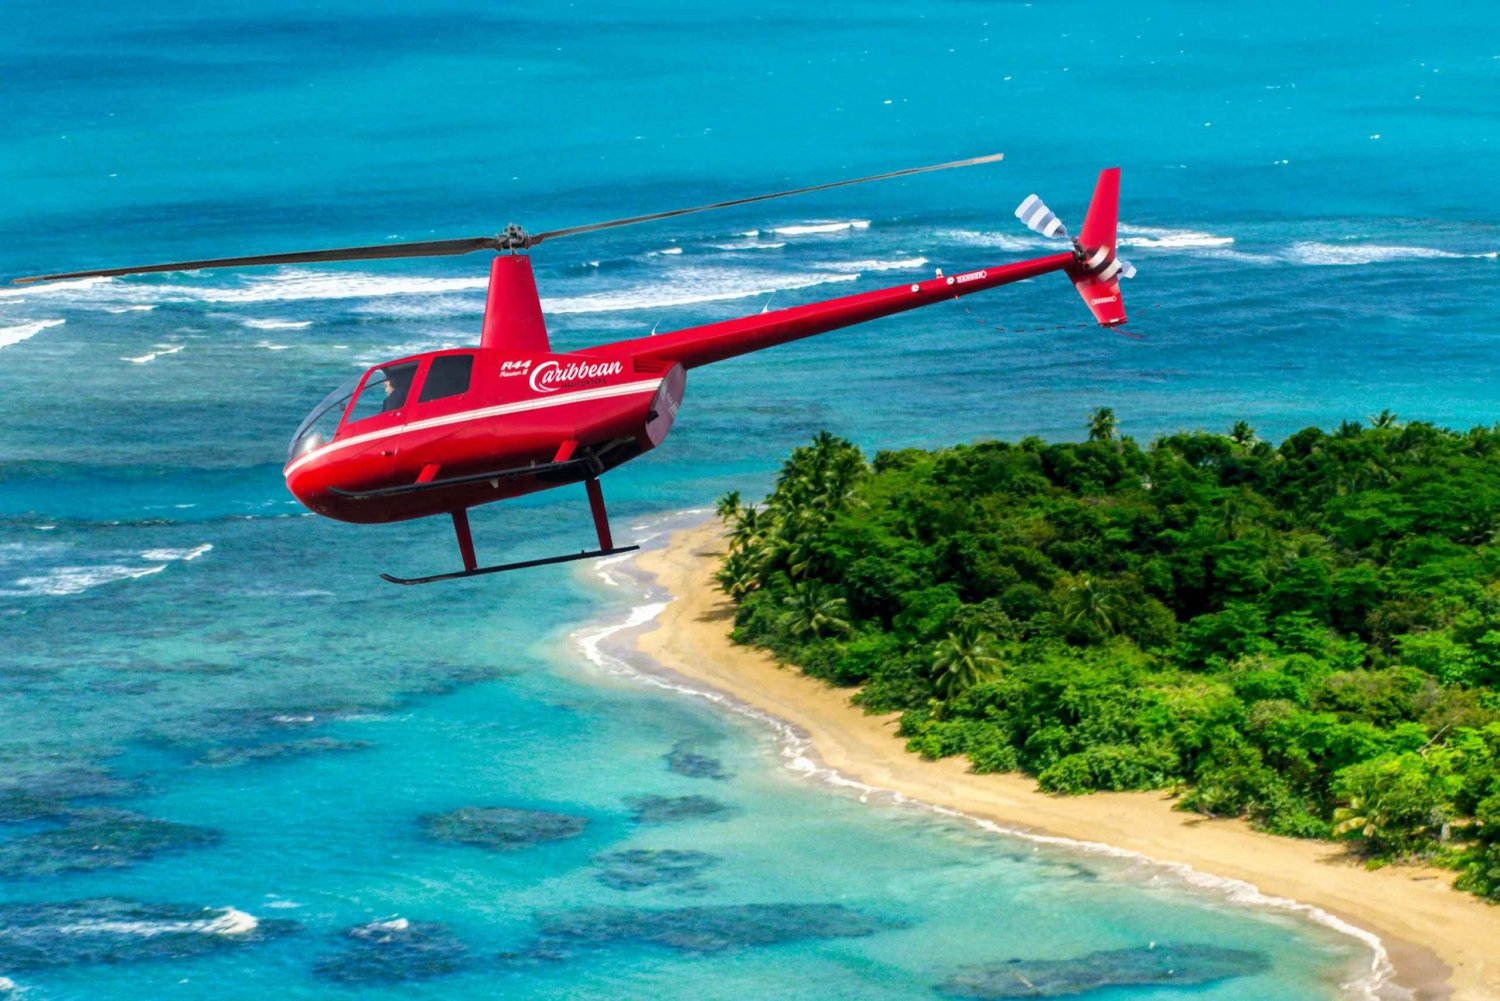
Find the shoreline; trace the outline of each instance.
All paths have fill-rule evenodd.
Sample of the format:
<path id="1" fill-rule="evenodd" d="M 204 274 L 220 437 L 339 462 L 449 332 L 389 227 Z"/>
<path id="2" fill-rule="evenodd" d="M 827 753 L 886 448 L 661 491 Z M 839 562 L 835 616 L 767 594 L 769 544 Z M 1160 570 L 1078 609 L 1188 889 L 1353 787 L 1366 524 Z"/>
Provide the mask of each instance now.
<path id="1" fill-rule="evenodd" d="M 1056 797 L 1036 791 L 1033 779 L 1020 775 L 973 775 L 963 758 L 929 762 L 909 752 L 894 732 L 895 716 L 868 716 L 848 702 L 853 690 L 836 688 L 780 665 L 761 650 L 733 645 L 727 636 L 733 608 L 711 582 L 722 545 L 719 523 L 711 518 L 691 527 L 668 527 L 666 545 L 634 554 L 630 566 L 667 593 L 634 611 L 629 620 L 595 634 L 594 645 L 622 634 L 633 649 L 674 676 L 708 691 L 691 690 L 770 723 L 806 745 L 805 754 L 843 784 L 867 788 L 947 814 L 967 817 L 1000 833 L 1073 844 L 1082 849 L 1144 858 L 1169 867 L 1188 880 L 1237 881 L 1269 905 L 1294 911 L 1365 941 L 1374 951 L 1372 975 L 1419 1001 L 1452 997 L 1461 1001 L 1500 1001 L 1500 909 L 1451 888 L 1451 872 L 1399 865 L 1368 872 L 1335 844 L 1278 837 L 1251 830 L 1243 821 L 1212 819 L 1175 810 L 1164 793 L 1095 793 L 1079 797 Z"/>

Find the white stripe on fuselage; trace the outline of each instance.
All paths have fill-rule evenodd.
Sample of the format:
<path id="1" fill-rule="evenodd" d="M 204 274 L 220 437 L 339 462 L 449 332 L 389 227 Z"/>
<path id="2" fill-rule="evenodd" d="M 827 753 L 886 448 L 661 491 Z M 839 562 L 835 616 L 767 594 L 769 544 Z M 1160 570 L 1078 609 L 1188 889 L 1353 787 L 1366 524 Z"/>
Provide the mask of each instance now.
<path id="1" fill-rule="evenodd" d="M 466 411 L 417 421 L 334 441 L 302 456 L 285 468 L 284 476 L 288 477 L 300 467 L 311 460 L 345 448 L 364 444 L 394 435 L 505 415 L 657 390 L 663 380 L 659 378 L 625 384 L 578 391 L 557 396 L 529 400 Z"/>

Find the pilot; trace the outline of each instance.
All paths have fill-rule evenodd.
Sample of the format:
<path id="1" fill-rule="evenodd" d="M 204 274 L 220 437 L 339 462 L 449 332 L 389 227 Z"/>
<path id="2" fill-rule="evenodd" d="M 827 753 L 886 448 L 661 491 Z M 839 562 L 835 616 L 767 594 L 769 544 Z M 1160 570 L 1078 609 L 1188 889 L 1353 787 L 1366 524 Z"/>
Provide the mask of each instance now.
<path id="1" fill-rule="evenodd" d="M 385 395 L 381 410 L 382 413 L 397 410 L 403 405 L 410 386 L 412 373 L 411 369 L 407 368 L 393 370 L 386 370 Z"/>

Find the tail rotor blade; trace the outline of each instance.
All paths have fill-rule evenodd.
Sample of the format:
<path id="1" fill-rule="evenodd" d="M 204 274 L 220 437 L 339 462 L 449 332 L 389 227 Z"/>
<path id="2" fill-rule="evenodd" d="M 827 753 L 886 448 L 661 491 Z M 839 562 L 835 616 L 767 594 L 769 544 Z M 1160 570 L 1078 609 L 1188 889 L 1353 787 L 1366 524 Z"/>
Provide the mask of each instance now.
<path id="1" fill-rule="evenodd" d="M 1137 270 L 1133 265 L 1126 261 L 1117 257 L 1116 260 L 1121 266 L 1120 271 L 1120 277 L 1127 279 L 1131 279 L 1135 277 Z"/>
<path id="2" fill-rule="evenodd" d="M 1030 230 L 1049 238 L 1067 238 L 1067 232 L 1063 223 L 1042 201 L 1036 194 L 1031 194 L 1017 208 L 1015 214 Z"/>

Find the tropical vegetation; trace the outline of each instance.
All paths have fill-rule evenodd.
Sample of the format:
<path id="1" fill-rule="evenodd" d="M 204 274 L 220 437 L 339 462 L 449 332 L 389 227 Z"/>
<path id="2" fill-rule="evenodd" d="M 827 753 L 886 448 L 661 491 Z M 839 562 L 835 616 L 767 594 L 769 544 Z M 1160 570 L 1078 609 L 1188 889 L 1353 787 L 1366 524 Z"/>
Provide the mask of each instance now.
<path id="1" fill-rule="evenodd" d="M 985 442 L 932 451 L 881 451 L 869 462 L 856 446 L 825 433 L 792 452 L 764 504 L 722 499 L 728 546 L 716 579 L 736 606 L 734 636 L 830 682 L 860 688 L 853 698 L 872 713 L 897 712 L 910 749 L 931 758 L 965 754 L 976 772 L 1023 772 L 1051 793 L 1155 789 L 1174 790 L 1181 808 L 1216 816 L 1239 816 L 1274 834 L 1346 840 L 1372 864 L 1417 859 L 1455 868 L 1459 886 L 1500 901 L 1500 426 L 1457 432 L 1383 413 L 1330 431 L 1309 427 L 1272 446 L 1241 420 L 1223 434 L 1184 431 L 1142 445 L 1120 435 L 1113 412 L 1098 410 L 1081 443 Z"/>

